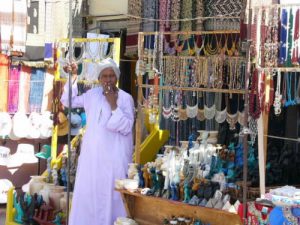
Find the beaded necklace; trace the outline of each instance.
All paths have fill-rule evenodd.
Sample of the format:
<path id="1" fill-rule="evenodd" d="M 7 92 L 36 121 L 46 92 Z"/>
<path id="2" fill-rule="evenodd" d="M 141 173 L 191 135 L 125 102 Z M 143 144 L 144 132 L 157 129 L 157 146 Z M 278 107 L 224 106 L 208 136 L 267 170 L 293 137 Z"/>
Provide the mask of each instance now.
<path id="1" fill-rule="evenodd" d="M 300 62 L 300 29 L 300 10 L 299 8 L 296 12 L 295 18 L 294 31 L 294 46 L 293 51 L 292 64 L 298 66 L 299 66 Z"/>
<path id="2" fill-rule="evenodd" d="M 269 215 L 268 213 L 264 219 L 263 220 L 262 212 L 256 209 L 255 204 L 254 202 L 249 202 L 248 205 L 248 210 L 251 215 L 248 219 L 251 219 L 252 221 L 251 225 L 257 224 L 258 225 L 267 225 L 268 223 Z"/>
<path id="3" fill-rule="evenodd" d="M 297 87 L 295 95 L 296 97 L 296 103 L 299 104 L 300 104 L 300 82 L 299 73 L 298 76 L 295 77 L 298 77 L 297 82 Z"/>
<path id="4" fill-rule="evenodd" d="M 281 104 L 282 96 L 280 92 L 281 86 L 281 73 L 279 70 L 277 73 L 277 81 L 275 95 L 274 104 L 273 102 L 274 110 L 274 114 L 278 116 L 279 114 L 280 116 L 281 110 Z"/>
<path id="5" fill-rule="evenodd" d="M 218 45 L 218 41 L 217 36 L 216 34 L 212 36 L 210 42 L 206 44 L 205 44 L 204 48 L 204 52 L 205 56 L 208 56 L 215 55 L 219 52 Z M 213 36 L 215 36 L 216 47 L 214 49 L 213 46 Z"/>
<path id="6" fill-rule="evenodd" d="M 222 111 L 218 111 L 216 110 L 215 118 L 216 122 L 220 123 L 218 124 L 225 122 L 225 121 L 227 117 L 227 107 L 225 107 Z"/>
<path id="7" fill-rule="evenodd" d="M 107 49 L 105 46 L 106 46 L 106 43 L 100 43 L 100 47 L 99 56 L 100 60 L 104 60 L 104 59 L 112 57 L 114 54 L 113 55 L 114 49 L 114 44 L 111 43 L 109 47 L 108 45 L 109 49 L 108 53 L 106 53 Z"/>
<path id="8" fill-rule="evenodd" d="M 288 42 L 287 55 L 287 60 L 285 64 L 285 66 L 292 66 L 292 59 L 291 59 L 293 43 L 293 10 L 294 9 L 290 8 L 289 16 L 288 29 L 288 40 L 287 44 Z"/>
<path id="9" fill-rule="evenodd" d="M 281 21 L 280 38 L 280 42 L 279 59 L 279 64 L 284 65 L 287 60 L 287 35 L 288 17 L 288 13 L 286 9 L 281 9 Z"/>
<path id="10" fill-rule="evenodd" d="M 295 225 L 299 224 L 299 219 L 293 215 L 291 210 L 292 208 L 287 206 L 283 206 L 285 207 L 282 207 L 283 214 L 285 218 L 288 221 L 283 224 L 285 225 Z"/>
<path id="11" fill-rule="evenodd" d="M 259 93 L 254 93 L 257 92 L 258 88 L 258 73 L 257 69 L 255 69 L 252 75 L 251 90 L 250 89 L 249 100 L 249 113 L 253 119 L 258 119 L 261 113 L 260 98 Z"/>

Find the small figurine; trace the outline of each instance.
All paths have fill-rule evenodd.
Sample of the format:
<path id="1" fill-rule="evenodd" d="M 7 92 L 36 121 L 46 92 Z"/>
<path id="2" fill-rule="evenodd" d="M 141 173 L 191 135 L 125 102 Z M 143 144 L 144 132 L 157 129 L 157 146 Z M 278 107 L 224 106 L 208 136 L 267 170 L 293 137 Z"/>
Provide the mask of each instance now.
<path id="1" fill-rule="evenodd" d="M 170 186 L 171 186 L 171 199 L 175 201 L 178 201 L 179 200 L 178 191 L 178 187 L 176 183 L 172 182 Z"/>
<path id="2" fill-rule="evenodd" d="M 59 185 L 58 178 L 58 176 L 57 165 L 54 165 L 52 171 L 51 170 L 52 176 L 52 180 L 54 185 Z"/>
<path id="3" fill-rule="evenodd" d="M 145 184 L 144 183 L 145 187 L 151 188 L 149 187 L 151 187 L 150 184 L 150 173 L 149 175 L 147 164 L 145 164 L 141 170 L 142 170 L 143 174 L 143 176 Z"/>
<path id="4" fill-rule="evenodd" d="M 59 213 L 57 213 L 54 220 L 51 222 L 54 223 L 56 225 L 62 225 L 62 217 L 63 217 L 61 212 Z"/>
<path id="5" fill-rule="evenodd" d="M 47 158 L 47 172 L 48 174 L 47 175 L 46 182 L 49 183 L 51 182 L 52 172 L 51 167 L 51 163 L 52 157 L 48 157 L 50 158 Z"/>
<path id="6" fill-rule="evenodd" d="M 138 165 L 137 170 L 138 168 L 138 176 L 139 184 L 139 188 L 144 188 L 145 187 L 145 183 L 143 175 L 142 166 L 143 165 Z"/>
<path id="7" fill-rule="evenodd" d="M 62 166 L 60 170 L 61 179 L 63 186 L 67 187 L 67 172 L 66 163 L 67 165 L 66 160 L 68 159 L 64 158 L 62 160 Z"/>
<path id="8" fill-rule="evenodd" d="M 14 221 L 21 224 L 23 223 L 22 217 L 23 219 L 24 213 L 20 203 L 20 195 L 19 197 L 15 191 L 13 201 L 14 204 L 13 204 L 16 211 L 14 218 Z"/>
<path id="9" fill-rule="evenodd" d="M 155 193 L 154 192 L 154 196 L 159 197 L 163 196 L 162 195 L 164 184 L 164 177 L 161 170 L 160 170 L 156 172 L 157 178 L 157 189 Z"/>
<path id="10" fill-rule="evenodd" d="M 190 201 L 191 197 L 191 188 L 190 183 L 186 182 L 184 182 L 184 187 L 183 185 L 184 191 L 184 198 L 183 202 L 186 203 L 188 203 Z"/>
<path id="11" fill-rule="evenodd" d="M 156 169 L 155 167 L 151 167 L 150 170 L 152 184 L 151 191 L 147 194 L 152 195 L 158 190 L 158 185 L 157 178 Z"/>

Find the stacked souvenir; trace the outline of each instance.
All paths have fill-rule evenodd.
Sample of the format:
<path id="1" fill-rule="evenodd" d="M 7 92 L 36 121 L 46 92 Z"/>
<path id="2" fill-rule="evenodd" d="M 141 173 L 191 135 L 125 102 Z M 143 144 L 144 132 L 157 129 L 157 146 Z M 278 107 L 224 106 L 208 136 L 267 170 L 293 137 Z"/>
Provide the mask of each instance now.
<path id="1" fill-rule="evenodd" d="M 143 166 L 135 164 L 130 164 L 128 171 L 128 179 L 120 180 L 116 180 L 116 188 L 124 188 L 133 192 L 138 191 L 145 195 L 149 195 L 183 202 L 192 205 L 220 209 L 237 214 L 240 203 L 236 197 L 230 196 L 229 191 L 229 187 L 234 188 L 238 188 L 236 184 L 235 174 L 238 166 L 235 161 L 236 150 L 231 146 L 228 148 L 216 144 L 216 139 L 213 133 L 211 135 L 205 131 L 200 131 L 200 135 L 196 140 L 195 135 L 191 135 L 188 141 L 181 141 L 181 147 L 171 146 L 165 146 L 164 154 L 158 154 L 156 160 L 148 163 Z"/>
<path id="2" fill-rule="evenodd" d="M 58 174 L 62 169 L 59 170 L 55 164 L 51 169 L 51 147 L 48 145 L 44 145 L 39 153 L 34 154 L 34 150 L 29 158 L 29 154 L 24 154 L 30 150 L 30 148 L 24 148 L 29 144 L 19 144 L 21 150 L 12 156 L 10 160 L 15 161 L 25 160 L 26 162 L 35 160 L 36 163 L 39 159 L 47 161 L 47 176 L 32 176 L 30 181 L 22 187 L 23 192 L 18 195 L 16 191 L 13 195 L 13 206 L 16 211 L 14 215 L 14 221 L 18 223 L 24 223 L 29 224 L 37 222 L 41 223 L 46 221 L 51 222 L 48 224 L 63 224 L 64 217 L 66 210 L 66 199 L 65 186 L 59 186 L 62 182 L 63 178 L 59 179 Z M 22 145 L 26 145 L 22 149 Z"/>

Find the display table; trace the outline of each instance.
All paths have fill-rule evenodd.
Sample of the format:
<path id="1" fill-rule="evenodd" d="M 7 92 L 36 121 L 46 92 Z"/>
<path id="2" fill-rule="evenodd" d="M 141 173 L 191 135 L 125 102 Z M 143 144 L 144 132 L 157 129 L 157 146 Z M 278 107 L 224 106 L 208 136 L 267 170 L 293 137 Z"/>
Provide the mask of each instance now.
<path id="1" fill-rule="evenodd" d="M 179 217 L 180 216 L 193 218 L 197 218 L 204 222 L 208 223 L 211 225 L 242 225 L 240 218 L 237 214 L 230 213 L 222 210 L 215 209 L 197 206 L 193 206 L 180 202 L 156 197 L 148 196 L 143 195 L 139 193 L 132 193 L 126 190 L 120 189 L 115 190 L 121 193 L 121 194 L 128 217 L 132 218 L 140 225 L 158 225 L 162 224 L 164 218 L 168 218 L 169 219 L 173 216 Z"/>

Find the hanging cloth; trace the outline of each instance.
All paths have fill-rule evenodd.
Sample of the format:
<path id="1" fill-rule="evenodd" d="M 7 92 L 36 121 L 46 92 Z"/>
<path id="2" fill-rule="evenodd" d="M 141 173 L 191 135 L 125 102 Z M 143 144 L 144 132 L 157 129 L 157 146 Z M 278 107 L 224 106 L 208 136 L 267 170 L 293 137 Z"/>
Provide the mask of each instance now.
<path id="1" fill-rule="evenodd" d="M 142 20 L 138 18 L 135 18 L 129 17 L 127 25 L 126 47 L 126 55 L 129 56 L 136 54 L 137 54 L 138 46 L 138 33 L 140 30 L 140 24 Z M 128 14 L 131 15 L 138 17 L 142 17 L 142 1 L 140 0 L 129 0 L 128 3 Z"/>
<path id="2" fill-rule="evenodd" d="M 14 113 L 18 111 L 19 90 L 20 69 L 19 67 L 18 67 L 10 67 L 9 73 L 8 90 L 8 112 L 10 113 Z"/>
<path id="3" fill-rule="evenodd" d="M 44 70 L 42 69 L 38 69 L 34 68 L 32 71 L 31 78 L 30 82 L 31 82 L 30 88 L 29 99 L 30 112 L 41 112 L 42 101 L 43 97 L 44 81 L 45 77 Z"/>
<path id="4" fill-rule="evenodd" d="M 30 82 L 31 68 L 26 66 L 22 66 L 21 69 L 19 83 L 19 96 L 18 107 L 18 111 L 24 113 L 29 113 L 29 100 Z"/>
<path id="5" fill-rule="evenodd" d="M 50 111 L 52 111 L 53 93 L 53 88 L 54 74 L 54 70 L 50 69 L 47 69 L 45 74 L 45 78 L 44 85 L 42 103 L 41 112 Z"/>
<path id="6" fill-rule="evenodd" d="M 0 54 L 0 92 L 0 112 L 7 112 L 7 108 L 8 92 L 8 76 L 9 72 L 8 67 L 8 58 L 6 55 Z"/>

